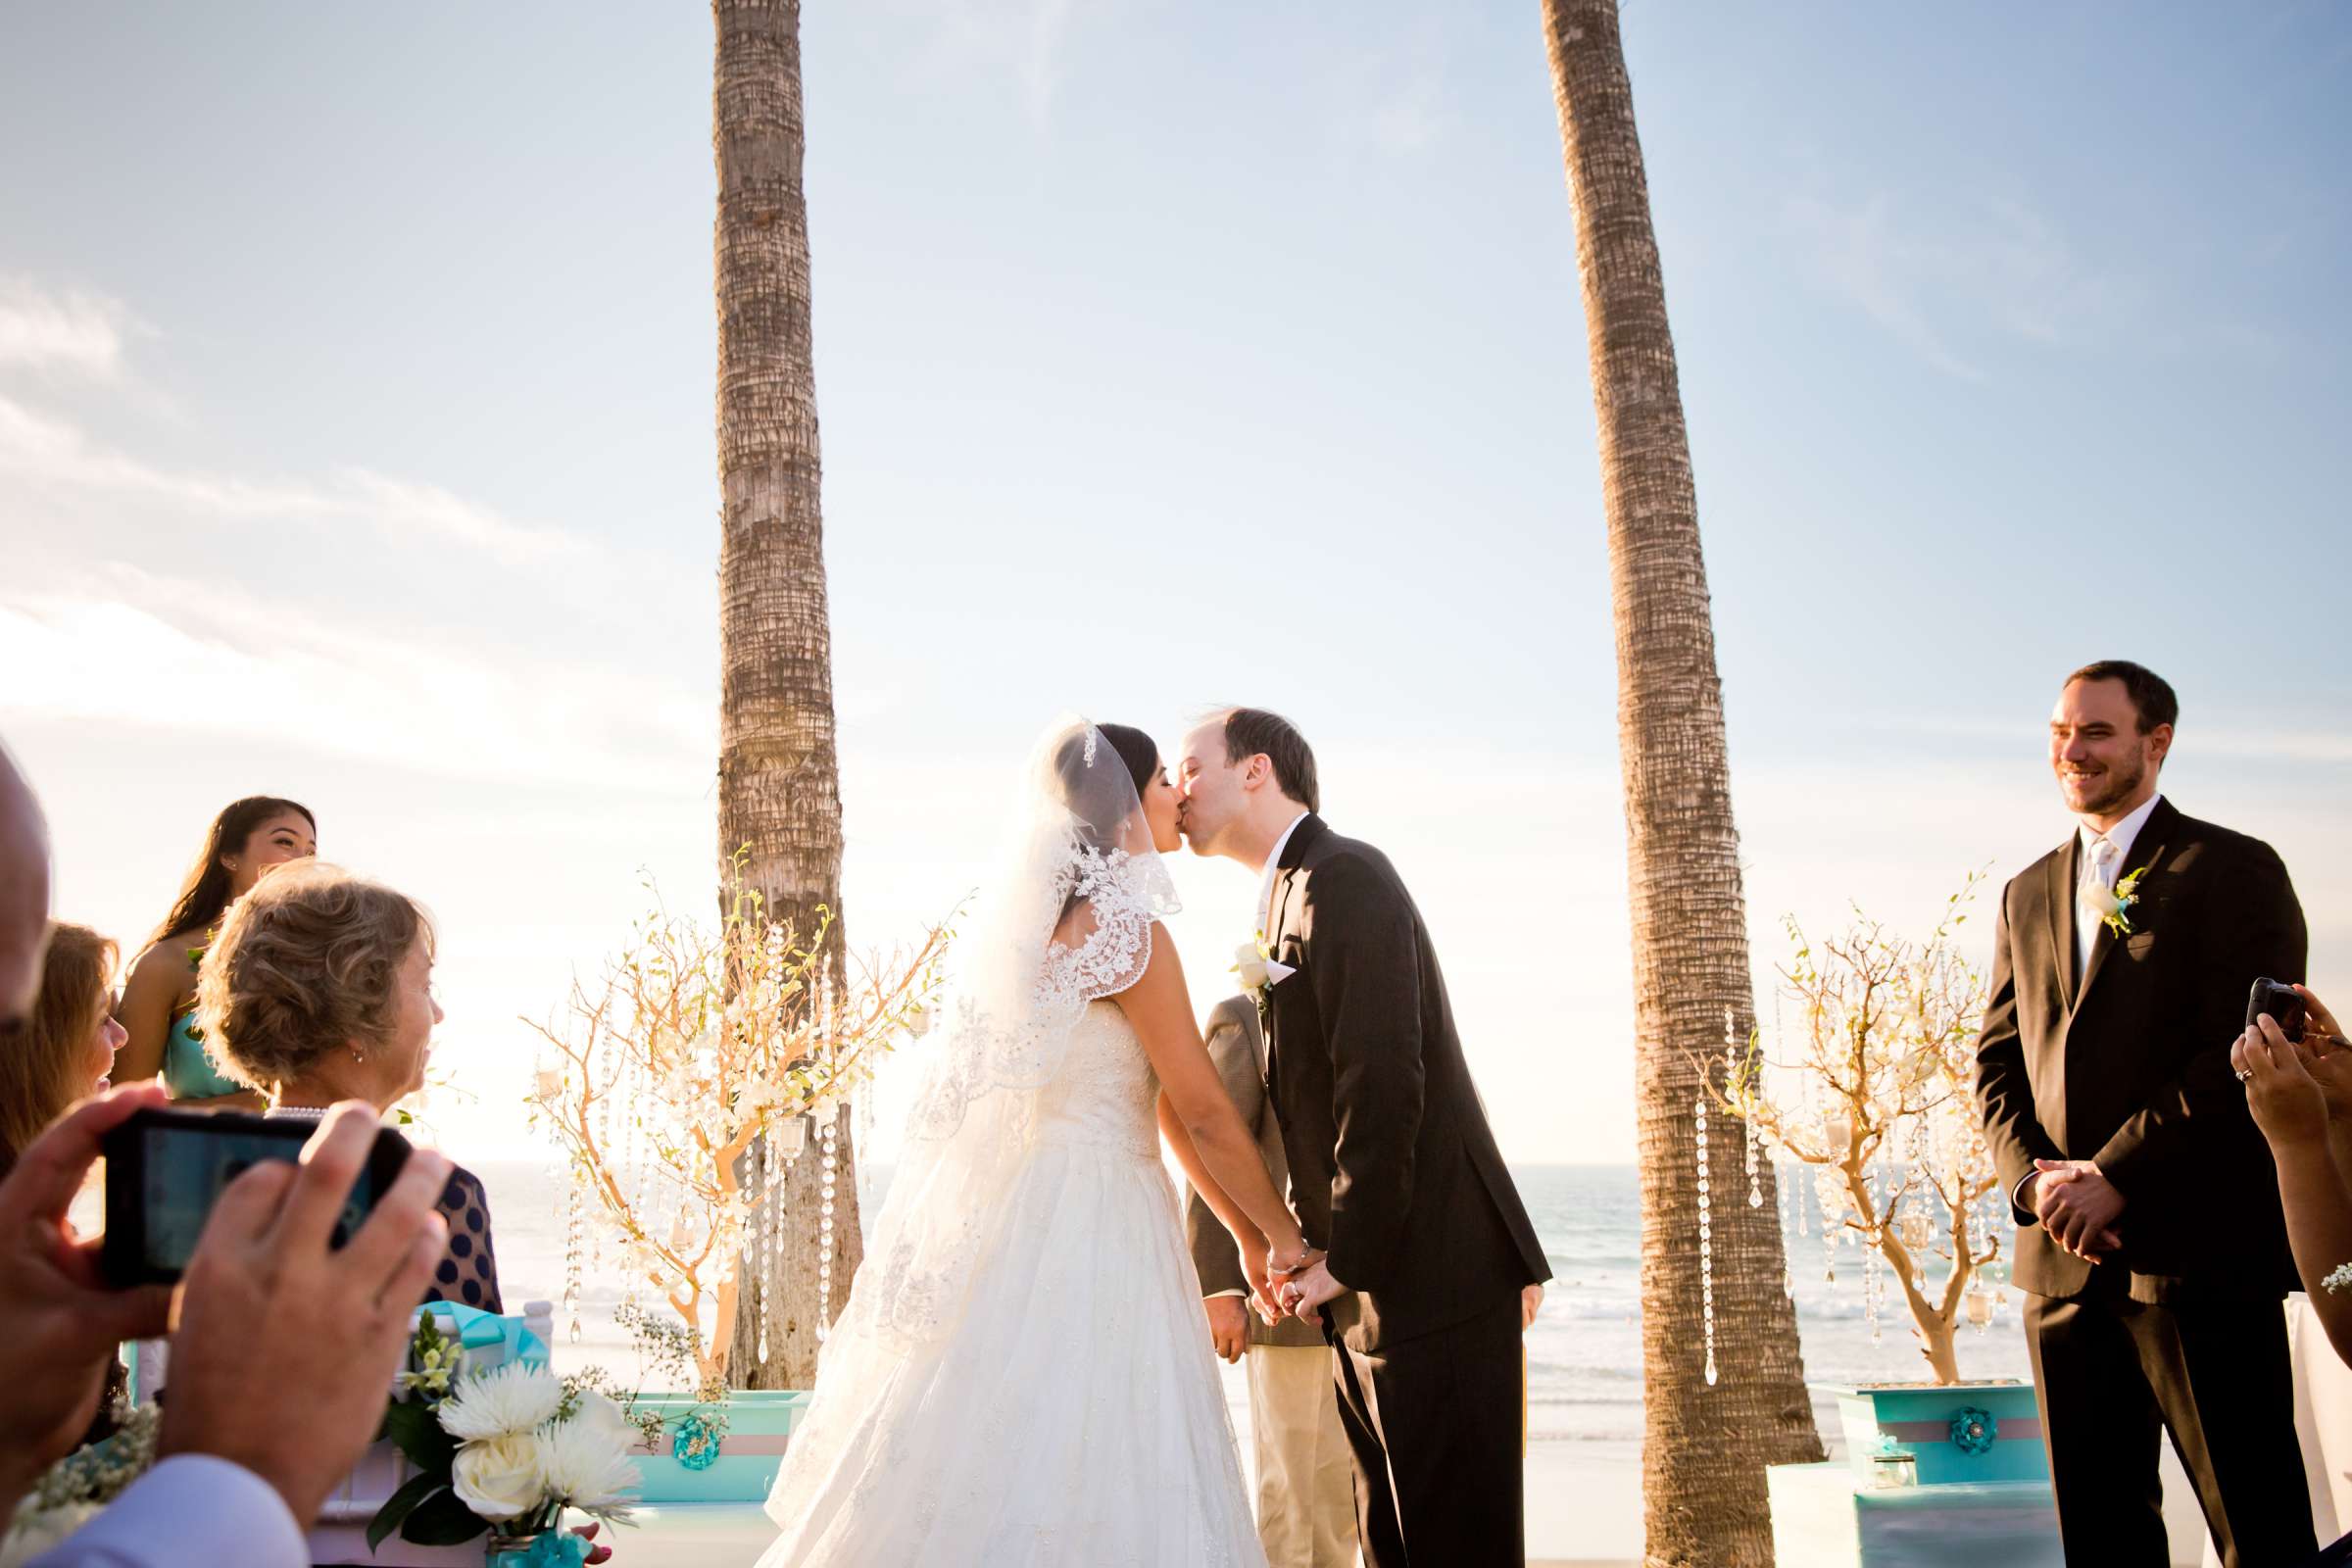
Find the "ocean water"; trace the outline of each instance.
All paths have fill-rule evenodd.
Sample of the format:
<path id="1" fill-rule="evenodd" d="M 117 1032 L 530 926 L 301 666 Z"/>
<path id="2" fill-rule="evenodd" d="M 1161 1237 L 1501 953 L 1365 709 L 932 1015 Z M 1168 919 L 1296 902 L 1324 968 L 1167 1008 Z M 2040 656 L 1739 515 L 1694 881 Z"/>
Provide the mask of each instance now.
<path id="1" fill-rule="evenodd" d="M 1555 1274 L 1528 1342 L 1531 1437 L 1537 1442 L 1593 1445 L 1616 1455 L 1637 1448 L 1642 1432 L 1638 1176 L 1633 1166 L 1525 1165 L 1512 1170 Z M 1903 1307 L 1891 1289 L 1876 1325 L 1865 1305 L 1863 1256 L 1855 1245 L 1838 1248 L 1834 1282 L 1808 1194 L 1801 1232 L 1792 1211 L 1787 1237 L 1806 1376 L 1811 1383 L 1915 1380 L 1927 1375 Z M 560 1298 L 564 1276 L 563 1180 L 542 1164 L 501 1161 L 474 1165 L 490 1190 L 502 1286 L 512 1310 L 528 1298 Z M 571 1342 L 560 1317 L 558 1364 L 596 1362 L 628 1379 L 637 1373 L 625 1340 L 611 1320 L 623 1293 L 612 1252 L 584 1258 L 580 1340 Z M 1958 1354 L 1964 1376 L 2025 1379 L 2030 1375 L 2012 1289 L 1990 1327 L 1982 1333 L 1962 1328 Z M 873 1214 L 889 1169 L 867 1171 L 864 1214 Z M 1246 1409 L 1246 1392 L 1238 1369 L 1228 1369 L 1227 1391 L 1238 1419 Z M 1837 1438 L 1834 1407 L 1817 1395 L 1816 1409 L 1825 1440 Z M 1736 1367 L 1737 1352 L 1724 1347 L 1719 1358 Z"/>

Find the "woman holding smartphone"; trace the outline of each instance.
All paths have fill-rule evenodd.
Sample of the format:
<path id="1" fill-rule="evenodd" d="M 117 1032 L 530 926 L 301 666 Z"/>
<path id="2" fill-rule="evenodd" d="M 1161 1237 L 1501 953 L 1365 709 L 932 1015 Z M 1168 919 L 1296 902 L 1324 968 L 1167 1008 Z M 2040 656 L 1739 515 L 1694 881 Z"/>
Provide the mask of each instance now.
<path id="1" fill-rule="evenodd" d="M 212 934 L 230 906 L 276 866 L 315 856 L 317 824 L 308 808 L 284 798 L 258 796 L 237 800 L 218 813 L 170 911 L 130 969 L 119 1016 L 128 1036 L 114 1072 L 115 1081 L 128 1083 L 160 1075 L 173 1100 L 191 1107 L 223 1106 L 260 1109 L 260 1098 L 224 1073 L 209 1053 L 194 1020 L 196 970 Z"/>

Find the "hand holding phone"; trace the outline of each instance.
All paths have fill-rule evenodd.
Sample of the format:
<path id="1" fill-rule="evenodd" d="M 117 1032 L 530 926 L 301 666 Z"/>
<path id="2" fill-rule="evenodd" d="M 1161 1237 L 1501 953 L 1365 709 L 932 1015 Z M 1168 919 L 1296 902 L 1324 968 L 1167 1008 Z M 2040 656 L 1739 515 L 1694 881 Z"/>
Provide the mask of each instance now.
<path id="1" fill-rule="evenodd" d="M 2244 1024 L 2250 1028 L 2255 1027 L 2259 1018 L 2267 1015 L 2275 1020 L 2288 1041 L 2299 1044 L 2303 1040 L 2307 1018 L 2306 1004 L 2303 997 L 2294 986 L 2266 977 L 2256 979 L 2251 987 Z"/>
<path id="2" fill-rule="evenodd" d="M 381 1421 L 386 1390 L 407 1348 L 411 1317 L 448 1245 L 446 1222 L 434 1206 L 452 1169 L 447 1158 L 428 1151 L 413 1152 L 343 1247 L 331 1243 L 381 1142 L 377 1114 L 364 1102 L 344 1102 L 311 1132 L 299 1166 L 266 1157 L 230 1183 L 215 1204 L 184 1274 L 158 1453 L 206 1453 L 239 1463 L 277 1490 L 298 1521 L 307 1526 L 329 1492 L 346 1476 Z"/>
<path id="3" fill-rule="evenodd" d="M 169 1324 L 170 1291 L 158 1285 L 121 1293 L 104 1281 L 100 1264 L 101 1242 L 77 1237 L 66 1216 L 111 1127 L 165 1099 L 160 1085 L 146 1082 L 81 1102 L 24 1149 L 0 1188 L 0 1429 L 10 1436 L 0 1446 L 0 1495 L 13 1500 L 50 1464 L 72 1449 L 87 1428 L 103 1390 L 104 1370 L 121 1341 L 161 1335 Z"/>
<path id="4" fill-rule="evenodd" d="M 105 1278 L 118 1288 L 179 1281 L 222 1191 L 247 1170 L 267 1160 L 295 1163 L 319 1124 L 304 1118 L 271 1118 L 231 1110 L 190 1110 L 148 1104 L 107 1130 L 102 1143 L 106 1159 L 106 1226 L 102 1261 Z M 412 1149 L 395 1129 L 379 1127 L 365 1164 L 353 1184 L 328 1239 L 330 1248 L 341 1248 L 396 1179 Z"/>

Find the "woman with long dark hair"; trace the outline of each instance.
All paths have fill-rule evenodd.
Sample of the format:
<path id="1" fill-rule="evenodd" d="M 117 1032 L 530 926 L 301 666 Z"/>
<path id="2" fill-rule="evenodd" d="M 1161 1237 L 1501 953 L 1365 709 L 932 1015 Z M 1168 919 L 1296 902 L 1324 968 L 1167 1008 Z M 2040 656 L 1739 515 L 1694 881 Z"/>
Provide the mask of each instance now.
<path id="1" fill-rule="evenodd" d="M 220 1071 L 194 1022 L 196 969 L 206 947 L 228 907 L 275 865 L 316 856 L 316 818 L 306 807 L 287 799 L 260 796 L 236 800 L 219 813 L 169 912 L 129 971 L 119 1017 L 129 1038 L 116 1060 L 114 1081 L 123 1084 L 161 1075 L 172 1098 L 188 1104 L 260 1108 L 260 1097 Z"/>

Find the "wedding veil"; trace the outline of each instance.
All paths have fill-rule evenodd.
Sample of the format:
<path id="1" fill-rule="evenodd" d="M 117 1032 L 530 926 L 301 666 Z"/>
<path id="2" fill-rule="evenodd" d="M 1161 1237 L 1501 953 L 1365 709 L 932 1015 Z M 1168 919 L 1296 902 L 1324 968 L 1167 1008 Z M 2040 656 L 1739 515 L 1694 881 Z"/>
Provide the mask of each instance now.
<path id="1" fill-rule="evenodd" d="M 1028 1153 L 1042 1092 L 1056 1079 L 1087 1004 L 1134 985 L 1151 961 L 1152 923 L 1179 906 L 1125 760 L 1095 724 L 1072 717 L 1051 726 L 1032 754 L 1010 812 L 1000 867 L 982 888 L 950 955 L 953 987 L 908 1122 L 905 1147 L 849 1301 L 827 1344 L 827 1357 L 882 1347 L 897 1355 L 944 1337 L 965 1307 L 975 1273 L 1002 1239 L 1007 1197 Z"/>

